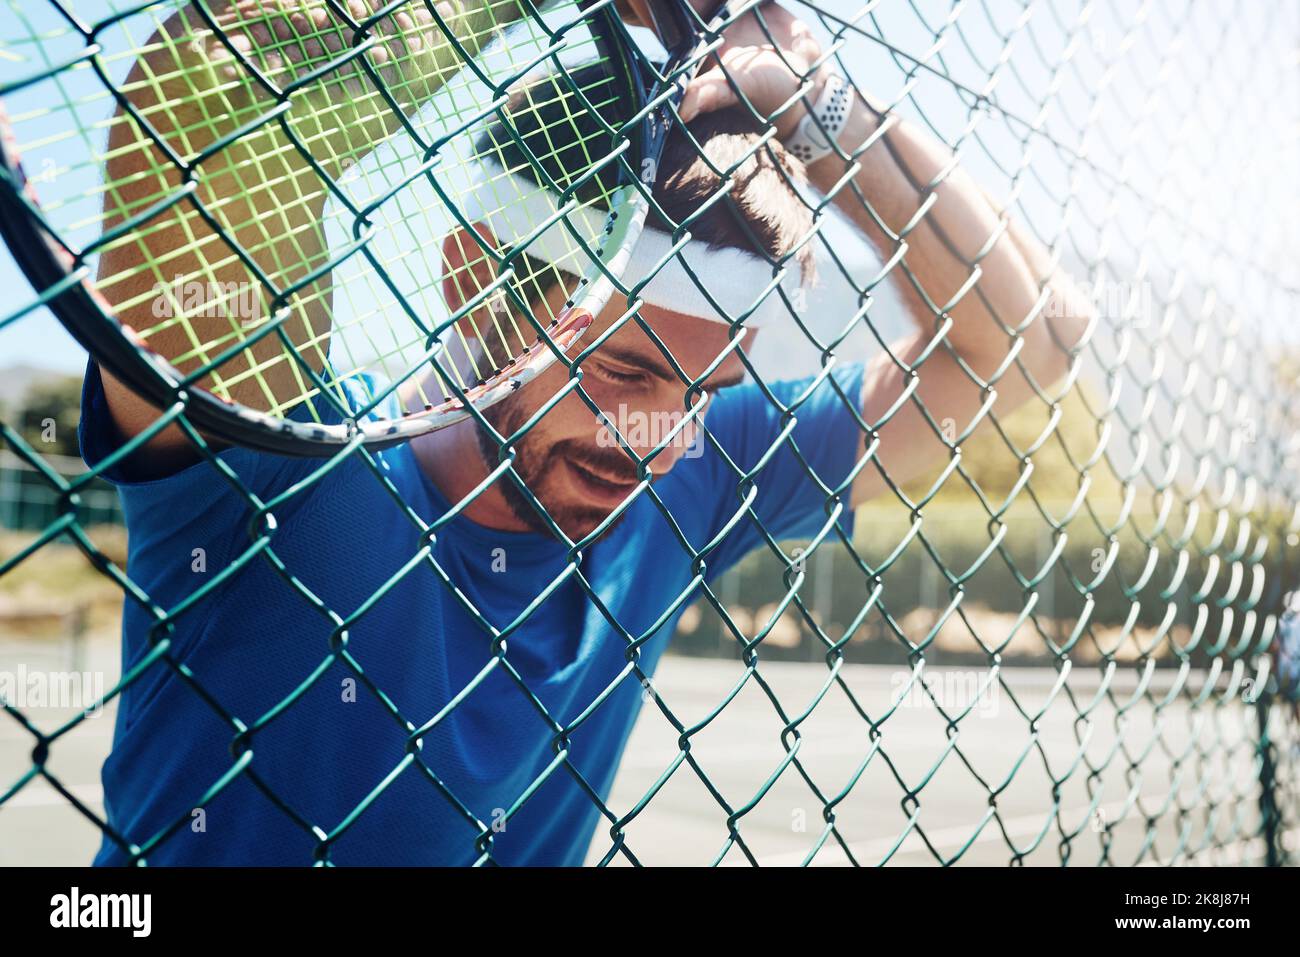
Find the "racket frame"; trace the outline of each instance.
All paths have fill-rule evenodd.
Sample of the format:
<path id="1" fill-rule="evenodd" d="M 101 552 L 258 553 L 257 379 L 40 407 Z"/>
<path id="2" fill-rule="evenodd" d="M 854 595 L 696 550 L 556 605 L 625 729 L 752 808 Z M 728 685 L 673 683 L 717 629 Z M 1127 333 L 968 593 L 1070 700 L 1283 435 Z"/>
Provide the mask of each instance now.
<path id="1" fill-rule="evenodd" d="M 353 442 L 375 449 L 391 446 L 459 422 L 472 414 L 469 407 L 485 409 L 519 390 L 555 362 L 555 351 L 540 338 L 491 377 L 438 404 L 393 418 L 345 417 L 342 422 L 299 421 L 229 400 L 201 388 L 186 386 L 192 379 L 150 347 L 138 331 L 118 319 L 112 306 L 93 283 L 90 264 L 62 242 L 41 211 L 37 193 L 25 175 L 0 93 L 0 178 L 10 182 L 0 185 L 0 236 L 41 298 L 58 288 L 45 304 L 99 364 L 150 404 L 165 410 L 183 402 L 185 416 L 201 433 L 251 449 L 295 456 L 326 456 Z M 610 275 L 619 275 L 642 228 L 650 205 L 640 190 L 652 188 L 652 181 L 639 186 L 629 182 L 617 188 L 610 197 L 610 213 L 596 251 L 602 265 L 589 264 L 578 294 L 545 329 L 554 348 L 566 353 L 587 331 L 616 288 Z M 623 77 L 635 111 L 641 111 L 658 94 L 611 2 L 592 12 L 591 30 L 594 40 L 625 73 Z M 647 113 L 637 133 L 638 159 L 657 158 L 672 122 L 671 106 L 680 100 L 680 91 Z M 680 46 L 669 55 L 681 56 Z"/>

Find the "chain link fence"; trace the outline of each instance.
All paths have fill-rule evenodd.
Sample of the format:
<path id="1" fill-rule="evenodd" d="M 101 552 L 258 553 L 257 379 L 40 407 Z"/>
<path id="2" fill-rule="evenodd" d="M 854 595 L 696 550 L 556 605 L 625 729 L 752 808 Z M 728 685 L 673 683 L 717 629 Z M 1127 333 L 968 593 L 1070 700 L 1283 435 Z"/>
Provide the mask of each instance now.
<path id="1" fill-rule="evenodd" d="M 1300 547 L 1300 345 L 1289 318 L 1300 304 L 1296 219 L 1300 11 L 1289 2 L 828 1 L 788 4 L 860 95 L 932 136 L 954 159 L 918 191 L 931 197 L 959 167 L 1042 246 L 1087 297 L 1096 316 L 1059 382 L 1034 382 L 1015 350 L 1034 316 L 1000 316 L 1008 358 L 990 378 L 962 365 L 982 396 L 1018 375 L 1033 384 L 1025 405 L 1004 414 L 985 401 L 967 422 L 931 414 L 914 388 L 945 356 L 958 363 L 947 306 L 926 296 L 907 248 L 927 213 L 887 236 L 898 254 L 873 256 L 835 203 L 849 195 L 883 223 L 850 174 L 884 136 L 838 158 L 846 173 L 826 195 L 803 190 L 817 217 L 803 245 L 815 251 L 821 283 L 809 299 L 786 298 L 787 320 L 758 339 L 745 384 L 771 405 L 769 442 L 744 461 L 701 419 L 701 455 L 727 476 L 725 519 L 710 542 L 679 534 L 675 552 L 639 557 L 622 588 L 661 587 L 651 615 L 622 622 L 591 575 L 604 529 L 576 541 L 551 523 L 565 557 L 504 623 L 473 602 L 485 572 L 442 563 L 438 547 L 479 489 L 441 509 L 415 501 L 389 477 L 389 455 L 354 446 L 291 470 L 271 457 L 214 446 L 188 422 L 183 392 L 150 429 L 77 475 L 7 414 L 2 475 L 40 485 L 41 521 L 7 521 L 0 558 L 0 674 L 7 679 L 0 750 L 0 832 L 16 863 L 85 862 L 100 839 L 123 863 L 157 860 L 227 796 L 273 808 L 301 836 L 301 865 L 345 858 L 394 790 L 415 790 L 447 820 L 448 859 L 493 864 L 514 829 L 546 826 L 527 815 L 540 794 L 572 790 L 592 812 L 587 863 L 1290 864 L 1300 845 L 1300 739 L 1292 689 L 1277 664 Z M 182 595 L 153 593 L 134 578 L 121 532 L 99 498 L 100 478 L 165 426 L 179 426 L 222 495 L 237 496 L 244 517 Z M 167 823 L 132 831 L 130 808 L 105 807 L 97 768 L 110 744 L 105 720 L 132 693 L 200 700 L 230 758 L 213 780 L 172 780 Z M 384 777 L 348 783 L 349 814 L 317 819 L 259 746 L 314 694 L 336 694 L 340 679 L 392 723 Z M 338 496 L 365 482 L 400 508 L 415 546 L 393 569 L 357 569 L 363 601 L 324 593 L 295 541 L 315 490 Z M 387 686 L 376 643 L 430 638 L 367 632 L 377 605 L 412 588 L 439 589 L 474 628 L 456 643 L 464 660 L 433 699 L 414 704 Z M 601 622 L 624 665 L 593 692 L 565 699 L 529 664 L 530 622 L 553 594 Z M 424 743 L 465 732 L 458 718 L 504 687 L 526 700 L 546 752 L 483 782 Z M 47 94 L 94 56 L 89 37 L 46 11 L 18 4 L 3 31 L 6 90 L 42 73 Z M 824 506 L 816 533 L 786 540 L 753 504 L 772 461 L 797 459 Z M 224 618 L 250 575 L 290 596 L 315 643 L 312 668 L 294 671 L 255 608 Z M 275 672 L 276 701 L 257 709 L 179 639 L 196 620 L 243 621 L 252 633 L 211 635 L 248 671 Z M 861 447 L 849 476 L 824 477 L 793 427 L 820 400 L 854 421 Z M 897 479 L 881 462 L 880 433 L 903 408 L 916 409 L 945 454 L 930 470 Z M 865 419 L 844 369 L 880 355 L 912 384 L 879 421 Z M 640 711 L 616 775 L 582 760 L 583 738 L 630 694 Z M 11 299 L 0 323 L 0 350 L 29 329 L 53 329 L 54 288 Z M 928 346 L 910 358 L 891 352 L 910 286 L 931 312 Z M 37 659 L 74 630 L 81 682 L 56 701 L 54 667 Z M 321 726 L 299 746 L 344 781 L 352 765 Z M 94 181 L 107 147 L 99 141 L 50 172 Z M 646 481 L 635 492 L 671 522 L 686 500 Z M 878 473 L 882 489 L 848 521 L 849 480 Z M 78 109 L 108 111 L 108 92 L 71 77 Z M 159 12 L 87 4 L 80 24 Z M 144 652 L 116 667 L 118 620 Z M 493 473 L 543 508 L 513 469 Z M 587 343 L 568 363 L 575 379 L 595 350 Z M 150 542 L 196 562 L 188 542 Z M 167 748 L 186 749 L 192 729 L 175 727 Z M 66 58 L 39 62 L 57 32 Z M 339 525 L 340 555 L 361 525 Z M 678 579 L 650 576 L 651 564 L 681 569 Z M 761 139 L 719 181 L 768 145 Z"/>

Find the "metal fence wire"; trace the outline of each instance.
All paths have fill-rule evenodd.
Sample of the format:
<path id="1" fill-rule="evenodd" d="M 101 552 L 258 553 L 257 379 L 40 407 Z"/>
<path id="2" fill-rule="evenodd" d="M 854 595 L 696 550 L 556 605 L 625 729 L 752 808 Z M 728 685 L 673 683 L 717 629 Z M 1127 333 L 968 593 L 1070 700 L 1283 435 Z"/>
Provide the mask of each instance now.
<path id="1" fill-rule="evenodd" d="M 769 446 L 738 462 L 699 419 L 701 453 L 730 475 L 725 528 L 712 542 L 676 535 L 676 553 L 636 556 L 636 568 L 677 563 L 690 570 L 647 621 L 622 622 L 588 578 L 605 526 L 576 541 L 547 519 L 566 552 L 551 580 L 504 622 L 473 604 L 472 569 L 443 566 L 437 548 L 480 487 L 442 513 L 415 506 L 388 476 L 385 455 L 354 444 L 304 466 L 287 485 L 253 488 L 250 462 L 205 439 L 187 418 L 188 394 L 179 386 L 154 425 L 80 475 L 50 466 L 40 436 L 9 419 L 0 424 L 6 447 L 45 488 L 48 522 L 0 538 L 0 597 L 10 610 L 53 555 L 77 553 L 119 595 L 145 649 L 89 708 L 54 718 L 6 694 L 0 834 L 20 830 L 32 794 L 52 791 L 129 863 L 148 863 L 194 826 L 194 814 L 238 786 L 291 822 L 310 851 L 284 864 L 334 863 L 392 788 L 419 786 L 457 825 L 442 837 L 452 859 L 491 865 L 539 792 L 574 788 L 594 811 L 589 863 L 1012 863 L 1093 864 L 1294 863 L 1300 819 L 1300 738 L 1282 645 L 1300 541 L 1296 437 L 1300 419 L 1300 353 L 1290 319 L 1300 306 L 1296 220 L 1300 8 L 1278 2 L 1027 0 L 789 2 L 821 42 L 823 54 L 864 97 L 925 130 L 954 157 L 919 193 L 928 198 L 960 167 L 976 180 L 1008 221 L 1019 220 L 1090 297 L 1096 315 L 1060 383 L 1034 382 L 1029 404 L 1009 415 L 992 408 L 1000 382 L 1026 375 L 1016 344 L 1039 316 L 999 316 L 1008 360 L 988 379 L 965 367 L 972 388 L 989 398 L 968 423 L 930 415 L 915 388 L 951 348 L 952 303 L 930 301 L 932 342 L 913 362 L 888 352 L 900 311 L 891 291 L 918 286 L 908 242 L 933 206 L 887 236 L 897 254 L 867 261 L 834 204 L 849 195 L 883 225 L 851 174 L 886 136 L 838 156 L 846 173 L 826 195 L 804 188 L 814 225 L 798 247 L 813 249 L 825 292 L 807 302 L 772 287 L 787 316 L 771 336 L 778 363 L 745 359 L 747 378 L 771 406 Z M 83 508 L 86 489 L 165 426 L 174 425 L 246 506 L 241 524 L 183 597 L 152 595 Z M 60 770 L 59 755 L 125 694 L 165 683 L 201 700 L 229 739 L 229 764 L 211 780 L 169 781 L 179 813 L 147 834 L 121 829 L 129 809 L 109 808 Z M 161 21 L 177 4 L 13 3 L 4 28 L 4 96 L 16 129 L 54 113 L 111 115 L 114 31 Z M 315 819 L 262 757 L 258 744 L 319 685 L 346 675 L 404 736 L 381 780 L 352 782 L 355 804 L 341 819 Z M 308 672 L 277 675 L 281 698 L 257 713 L 230 707 L 234 691 L 193 665 L 175 635 L 213 614 L 242 576 L 271 572 L 296 603 L 320 654 Z M 384 488 L 420 542 L 358 605 L 338 606 L 315 588 L 312 571 L 288 560 L 298 505 L 345 471 Z M 474 623 L 476 655 L 436 708 L 414 711 L 373 678 L 380 643 L 365 628 L 377 605 L 416 575 Z M 549 751 L 522 787 L 499 788 L 485 806 L 457 790 L 462 768 L 442 766 L 423 749 L 487 683 L 506 681 L 525 697 Z M 561 704 L 525 662 L 536 610 L 556 593 L 572 597 L 622 649 L 624 666 L 597 695 Z M 752 506 L 776 457 L 793 455 L 819 489 L 825 516 L 816 535 L 780 542 Z M 802 406 L 829 391 L 854 419 L 862 443 L 850 478 L 828 483 L 795 437 Z M 897 481 L 879 462 L 879 432 L 900 409 L 919 407 L 945 458 L 926 474 Z M 642 701 L 637 726 L 612 785 L 578 760 L 585 734 L 631 686 Z M 909 386 L 883 419 L 869 422 L 837 373 L 871 355 L 885 355 Z M 61 153 L 52 176 L 84 176 L 94 206 L 108 148 L 102 135 Z M 100 252 L 83 208 L 41 211 L 84 265 Z M 532 507 L 545 510 L 512 465 L 514 450 L 551 408 L 500 439 L 494 482 L 513 484 Z M 46 321 L 65 285 L 10 303 L 0 336 Z M 411 289 L 397 259 L 347 246 L 334 264 L 389 276 L 395 296 Z M 276 633 L 230 643 L 249 671 L 277 668 Z M 697 214 L 724 200 L 744 164 L 773 145 L 766 135 L 725 169 Z M 883 491 L 847 522 L 850 479 L 875 471 Z M 401 143 L 369 186 L 402 200 Z M 615 296 L 626 323 L 639 323 L 641 276 L 624 277 Z M 730 569 L 712 567 L 730 535 L 745 533 L 757 549 Z M 593 341 L 563 360 L 596 425 L 599 409 L 580 387 Z M 676 521 L 656 482 L 642 481 L 635 495 Z M 949 694 L 942 665 L 973 677 L 968 695 Z M 508 89 L 484 72 L 477 103 L 495 104 Z M 803 388 L 784 390 L 785 363 L 807 362 Z M 384 243 L 382 215 L 353 231 L 365 243 Z M 559 84 L 572 83 L 573 57 L 547 58 Z M 646 480 L 672 435 L 636 464 Z M 982 296 L 977 255 L 961 296 Z M 320 749 L 338 777 L 350 774 L 346 756 Z M 699 385 L 682 376 L 683 411 L 693 409 Z M 433 640 L 424 627 L 381 643 Z M 171 748 L 186 749 L 189 730 L 176 725 Z M 365 292 L 350 307 L 363 326 Z M 574 39 L 545 36 L 554 52 Z"/>

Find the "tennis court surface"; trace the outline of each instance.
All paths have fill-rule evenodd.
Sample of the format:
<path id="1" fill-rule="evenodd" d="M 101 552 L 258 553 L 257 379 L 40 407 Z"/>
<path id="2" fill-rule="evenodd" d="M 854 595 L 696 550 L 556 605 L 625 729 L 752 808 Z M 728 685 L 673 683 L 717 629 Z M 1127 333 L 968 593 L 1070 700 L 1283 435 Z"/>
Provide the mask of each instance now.
<path id="1" fill-rule="evenodd" d="M 616 814 L 627 815 L 650 793 L 652 797 L 624 828 L 625 847 L 643 865 L 832 866 L 852 863 L 918 866 L 950 861 L 958 865 L 1059 865 L 1256 864 L 1265 863 L 1253 709 L 1237 700 L 1220 705 L 1208 719 L 1176 697 L 1153 724 L 1151 701 L 1163 701 L 1176 676 L 1159 673 L 1135 700 L 1135 675 L 1119 670 L 1091 721 L 1076 725 L 1066 691 L 1083 703 L 1098 695 L 1098 674 L 1078 670 L 1053 694 L 1058 675 L 1048 668 L 1006 668 L 1001 675 L 1015 697 L 983 671 L 942 667 L 929 673 L 931 695 L 910 684 L 909 672 L 887 666 L 843 665 L 837 674 L 874 718 L 896 700 L 900 706 L 880 725 L 878 740 L 839 686 L 824 690 L 829 672 L 823 663 L 767 662 L 757 672 L 793 714 L 819 701 L 801 730 L 794 763 L 783 746 L 782 723 L 754 676 L 710 725 L 691 737 L 690 753 L 710 784 L 680 758 L 677 736 L 651 703 L 641 714 L 607 804 Z M 54 789 L 37 779 L 0 811 L 0 865 L 82 865 L 98 850 L 100 832 Z M 685 722 L 703 720 L 744 675 L 740 662 L 668 656 L 654 681 L 655 690 Z M 72 795 L 102 815 L 99 767 L 109 750 L 115 709 L 113 704 L 57 743 L 49 767 Z M 14 724 L 0 725 L 0 775 L 11 781 L 30 766 L 32 738 Z M 103 637 L 85 645 L 84 668 L 114 681 L 117 644 Z M 1300 745 L 1277 751 L 1278 795 L 1297 795 Z M 0 671 L 39 660 L 29 642 L 0 643 Z M 69 709 L 35 709 L 31 718 L 47 730 L 73 715 Z M 587 863 L 600 863 L 613 844 L 605 826 L 594 836 Z M 734 823 L 740 841 L 729 841 L 728 816 L 710 786 L 741 816 Z M 1131 705 L 1122 736 L 1116 733 L 1112 700 Z M 961 718 L 951 741 L 934 701 Z M 822 841 L 825 808 L 833 799 L 837 834 Z M 1298 836 L 1293 824 L 1276 838 L 1294 855 Z M 1041 711 L 1052 696 L 1034 736 L 1024 715 Z M 1204 676 L 1192 675 L 1185 693 L 1200 692 Z M 617 853 L 611 865 L 631 862 Z"/>

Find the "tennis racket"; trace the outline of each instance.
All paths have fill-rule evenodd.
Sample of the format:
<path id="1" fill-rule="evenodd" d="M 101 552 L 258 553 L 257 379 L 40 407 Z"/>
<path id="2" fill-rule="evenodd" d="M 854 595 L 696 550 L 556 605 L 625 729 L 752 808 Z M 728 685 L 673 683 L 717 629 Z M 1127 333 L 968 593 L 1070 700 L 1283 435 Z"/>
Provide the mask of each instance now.
<path id="1" fill-rule="evenodd" d="M 449 425 L 510 395 L 569 352 L 605 305 L 644 223 L 657 159 L 702 46 L 699 16 L 682 0 L 654 0 L 649 21 L 669 57 L 662 65 L 648 62 L 612 2 L 504 0 L 311 0 L 172 0 L 70 4 L 14 1 L 0 48 L 0 232 L 43 302 L 102 367 L 155 407 L 177 408 L 203 433 L 247 447 L 295 455 L 323 455 L 351 443 L 381 448 Z M 499 152 L 504 141 L 558 207 L 524 238 L 507 245 L 467 215 L 471 189 L 481 208 L 483 151 Z M 518 176 L 487 184 L 496 211 L 521 209 Z M 558 233 L 570 252 L 540 261 L 529 255 L 531 243 Z M 550 146 L 555 125 L 568 129 L 564 148 Z"/>

